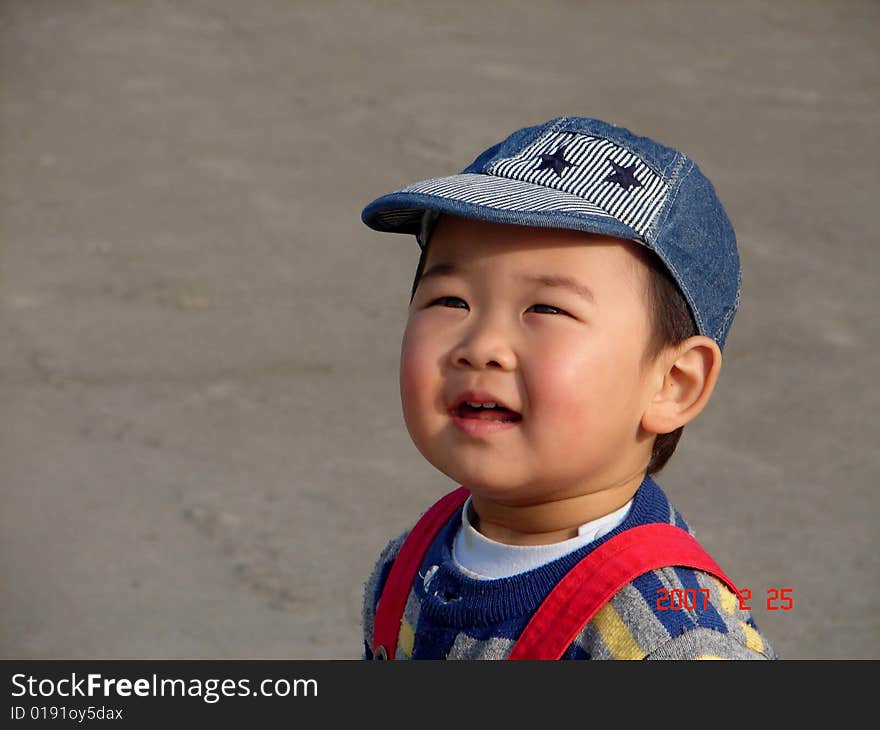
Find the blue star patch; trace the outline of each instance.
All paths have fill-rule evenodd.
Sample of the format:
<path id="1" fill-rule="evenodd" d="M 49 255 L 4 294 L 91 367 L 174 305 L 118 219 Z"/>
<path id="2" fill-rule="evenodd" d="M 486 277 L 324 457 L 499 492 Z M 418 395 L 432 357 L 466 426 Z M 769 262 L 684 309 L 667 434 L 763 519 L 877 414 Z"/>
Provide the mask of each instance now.
<path id="1" fill-rule="evenodd" d="M 566 145 L 561 145 L 551 154 L 542 154 L 540 163 L 537 169 L 539 171 L 546 169 L 553 169 L 557 176 L 561 177 L 566 168 L 576 166 L 564 158 L 564 154 L 566 149 Z"/>
<path id="2" fill-rule="evenodd" d="M 632 187 L 641 187 L 642 183 L 635 177 L 636 163 L 634 163 L 628 167 L 623 167 L 612 160 L 608 160 L 614 169 L 603 181 L 606 182 L 613 182 L 617 183 L 627 191 Z"/>

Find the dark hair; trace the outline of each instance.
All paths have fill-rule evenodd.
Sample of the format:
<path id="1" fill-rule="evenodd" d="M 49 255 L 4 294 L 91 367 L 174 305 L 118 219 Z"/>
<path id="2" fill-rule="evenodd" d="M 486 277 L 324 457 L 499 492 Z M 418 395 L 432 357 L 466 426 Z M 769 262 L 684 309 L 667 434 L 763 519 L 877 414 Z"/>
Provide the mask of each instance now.
<path id="1" fill-rule="evenodd" d="M 640 245 L 634 248 L 648 269 L 646 296 L 651 326 L 651 335 L 641 362 L 645 364 L 650 362 L 666 348 L 698 334 L 696 324 L 684 296 L 665 266 L 656 253 Z M 685 427 L 682 426 L 669 433 L 657 435 L 653 444 L 652 455 L 646 470 L 647 475 L 656 474 L 664 467 L 676 448 Z M 411 291 L 410 303 L 412 302 L 426 262 L 428 245 L 422 248 Z"/>
<path id="2" fill-rule="evenodd" d="M 638 249 L 641 260 L 647 265 L 648 273 L 646 288 L 646 296 L 651 324 L 651 335 L 643 357 L 643 363 L 648 364 L 667 347 L 675 345 L 699 333 L 691 311 L 681 291 L 666 267 L 654 252 L 640 245 Z M 646 470 L 647 475 L 656 474 L 664 467 L 675 450 L 683 431 L 684 425 L 671 432 L 657 435 L 653 444 L 652 455 Z"/>

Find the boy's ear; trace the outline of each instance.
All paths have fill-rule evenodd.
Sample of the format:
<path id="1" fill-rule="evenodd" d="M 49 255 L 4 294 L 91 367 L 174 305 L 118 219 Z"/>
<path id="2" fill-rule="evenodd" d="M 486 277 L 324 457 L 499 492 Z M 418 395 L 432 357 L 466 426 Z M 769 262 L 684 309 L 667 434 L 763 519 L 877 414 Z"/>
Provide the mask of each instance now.
<path id="1" fill-rule="evenodd" d="M 691 337 L 658 356 L 654 364 L 656 388 L 642 418 L 641 425 L 648 432 L 658 434 L 669 433 L 693 420 L 703 409 L 709 401 L 720 373 L 722 358 L 720 349 L 713 339 L 701 335 Z"/>

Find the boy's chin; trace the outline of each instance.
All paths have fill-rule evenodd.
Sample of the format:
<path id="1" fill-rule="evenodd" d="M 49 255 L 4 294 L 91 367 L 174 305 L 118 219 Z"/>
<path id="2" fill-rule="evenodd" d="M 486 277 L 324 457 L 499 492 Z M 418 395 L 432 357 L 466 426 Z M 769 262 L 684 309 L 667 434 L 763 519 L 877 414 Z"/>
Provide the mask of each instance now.
<path id="1" fill-rule="evenodd" d="M 457 484 L 468 488 L 472 493 L 477 494 L 486 498 L 516 501 L 517 497 L 521 498 L 523 493 L 527 486 L 521 476 L 507 474 L 501 469 L 488 469 L 484 466 L 474 469 L 469 469 L 465 466 L 459 465 L 441 467 L 435 464 L 439 470 Z"/>

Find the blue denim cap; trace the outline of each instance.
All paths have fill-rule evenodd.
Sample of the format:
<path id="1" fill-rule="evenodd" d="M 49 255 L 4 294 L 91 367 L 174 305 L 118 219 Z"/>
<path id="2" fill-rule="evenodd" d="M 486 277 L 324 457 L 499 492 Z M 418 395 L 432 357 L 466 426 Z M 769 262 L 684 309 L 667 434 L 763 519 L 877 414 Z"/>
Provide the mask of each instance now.
<path id="1" fill-rule="evenodd" d="M 495 223 L 580 230 L 639 242 L 656 253 L 678 285 L 693 314 L 699 333 L 711 337 L 722 349 L 740 300 L 741 274 L 734 229 L 711 184 L 696 164 L 681 152 L 601 120 L 578 117 L 557 117 L 543 124 L 520 129 L 482 153 L 459 174 L 416 182 L 377 198 L 362 210 L 362 222 L 377 231 L 413 234 L 424 249 L 432 223 L 440 212 Z"/>

